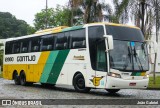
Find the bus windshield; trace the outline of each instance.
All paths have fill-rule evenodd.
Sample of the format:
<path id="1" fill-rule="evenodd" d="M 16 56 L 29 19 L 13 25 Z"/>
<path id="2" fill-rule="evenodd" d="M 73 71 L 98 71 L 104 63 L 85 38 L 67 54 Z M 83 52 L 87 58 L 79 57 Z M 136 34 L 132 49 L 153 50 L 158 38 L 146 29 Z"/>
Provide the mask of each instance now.
<path id="1" fill-rule="evenodd" d="M 147 47 L 145 43 L 144 44 L 144 39 L 142 34 L 140 30 L 138 29 L 125 27 L 115 26 L 107 26 L 106 28 L 107 34 L 112 35 L 114 40 L 114 49 L 110 51 L 109 52 L 110 64 L 110 68 L 115 69 L 117 69 L 123 71 L 145 71 L 149 70 L 149 63 L 147 51 Z"/>
<path id="2" fill-rule="evenodd" d="M 145 44 L 138 42 L 122 41 L 118 40 L 114 40 L 114 50 L 112 50 L 109 52 L 110 56 L 110 64 L 111 68 L 125 71 L 147 71 L 149 67 L 148 62 L 147 50 L 145 49 L 147 49 Z"/>

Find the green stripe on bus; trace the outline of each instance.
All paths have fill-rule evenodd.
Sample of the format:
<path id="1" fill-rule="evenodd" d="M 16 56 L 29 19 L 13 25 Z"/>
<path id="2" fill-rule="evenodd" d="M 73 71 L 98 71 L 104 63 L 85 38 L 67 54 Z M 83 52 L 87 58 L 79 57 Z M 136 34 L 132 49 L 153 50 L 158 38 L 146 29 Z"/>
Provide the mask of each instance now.
<path id="1" fill-rule="evenodd" d="M 45 83 L 46 83 L 52 69 L 53 65 L 54 64 L 56 59 L 59 52 L 60 51 L 51 51 L 48 58 L 46 63 L 42 74 L 40 80 L 40 82 Z"/>
<path id="2" fill-rule="evenodd" d="M 141 76 L 141 72 L 132 72 L 131 76 Z"/>
<path id="3" fill-rule="evenodd" d="M 58 78 L 63 66 L 66 59 L 70 50 L 60 50 L 58 54 L 54 63 L 53 62 L 53 66 L 50 72 L 50 74 L 48 78 L 47 83 L 54 84 L 56 84 Z"/>

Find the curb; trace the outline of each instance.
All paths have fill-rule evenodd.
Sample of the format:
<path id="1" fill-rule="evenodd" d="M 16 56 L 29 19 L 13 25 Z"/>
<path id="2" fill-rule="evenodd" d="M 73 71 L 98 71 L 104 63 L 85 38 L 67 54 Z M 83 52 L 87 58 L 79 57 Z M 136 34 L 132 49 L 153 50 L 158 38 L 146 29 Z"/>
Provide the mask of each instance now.
<path id="1" fill-rule="evenodd" d="M 145 90 L 160 90 L 160 88 L 148 88 Z"/>

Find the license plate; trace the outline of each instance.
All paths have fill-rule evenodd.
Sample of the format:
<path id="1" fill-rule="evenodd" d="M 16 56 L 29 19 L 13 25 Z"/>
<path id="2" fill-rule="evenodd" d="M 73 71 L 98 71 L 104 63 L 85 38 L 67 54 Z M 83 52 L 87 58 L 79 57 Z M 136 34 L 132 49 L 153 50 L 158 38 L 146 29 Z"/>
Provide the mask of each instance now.
<path id="1" fill-rule="evenodd" d="M 129 86 L 136 86 L 136 83 L 130 83 Z"/>

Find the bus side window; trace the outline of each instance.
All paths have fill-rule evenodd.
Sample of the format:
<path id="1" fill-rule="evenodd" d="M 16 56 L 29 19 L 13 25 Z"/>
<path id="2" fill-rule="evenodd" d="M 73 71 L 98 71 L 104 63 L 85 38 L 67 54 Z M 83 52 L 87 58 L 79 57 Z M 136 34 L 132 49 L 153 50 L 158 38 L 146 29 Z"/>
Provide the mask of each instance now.
<path id="1" fill-rule="evenodd" d="M 41 51 L 49 51 L 53 50 L 54 46 L 54 37 L 51 35 L 47 36 L 42 37 L 42 42 Z"/>
<path id="2" fill-rule="evenodd" d="M 98 43 L 97 42 L 101 39 L 102 39 L 104 34 L 104 30 L 103 26 L 92 26 L 88 28 L 89 43 L 89 47 L 90 55 L 91 65 L 93 70 L 96 70 L 96 55 L 95 51 L 97 50 L 96 47 Z"/>
<path id="3" fill-rule="evenodd" d="M 67 49 L 69 48 L 69 40 L 70 32 L 65 32 L 65 37 L 67 38 L 67 42 L 64 43 L 64 48 Z"/>
<path id="4" fill-rule="evenodd" d="M 29 52 L 29 40 L 24 39 L 23 41 L 22 39 L 21 46 L 21 53 L 25 53 Z"/>
<path id="5" fill-rule="evenodd" d="M 16 41 L 15 41 L 13 45 L 13 50 L 12 48 L 13 54 L 20 53 L 20 42 Z"/>
<path id="6" fill-rule="evenodd" d="M 68 37 L 63 34 L 65 33 L 59 33 L 57 37 L 56 42 L 55 49 L 58 50 L 68 49 Z"/>
<path id="7" fill-rule="evenodd" d="M 13 43 L 11 42 L 6 42 L 5 49 L 5 54 L 12 54 L 12 49 Z"/>
<path id="8" fill-rule="evenodd" d="M 33 38 L 31 41 L 31 52 L 39 52 L 40 50 L 40 39 L 38 38 Z"/>
<path id="9" fill-rule="evenodd" d="M 78 30 L 72 31 L 70 33 L 70 47 L 71 49 L 82 48 L 86 48 L 86 44 L 85 33 L 85 29 L 80 29 L 82 30 Z"/>

